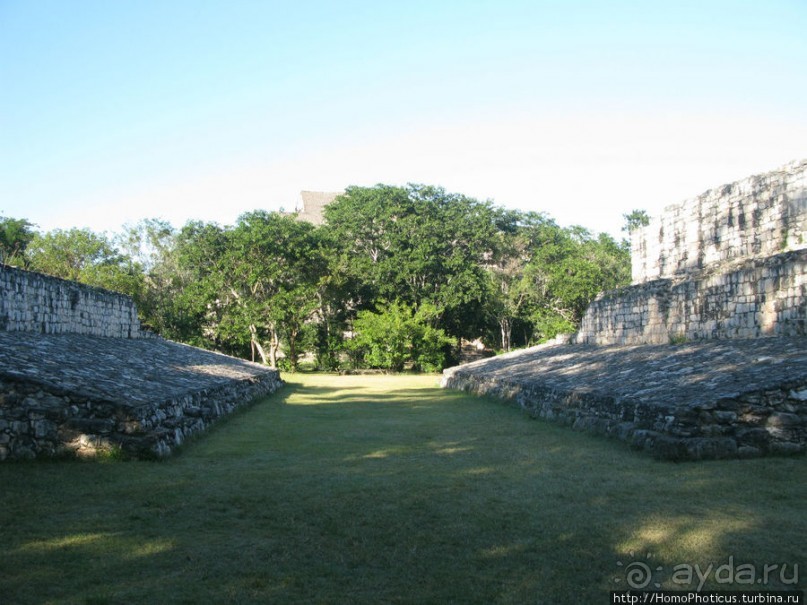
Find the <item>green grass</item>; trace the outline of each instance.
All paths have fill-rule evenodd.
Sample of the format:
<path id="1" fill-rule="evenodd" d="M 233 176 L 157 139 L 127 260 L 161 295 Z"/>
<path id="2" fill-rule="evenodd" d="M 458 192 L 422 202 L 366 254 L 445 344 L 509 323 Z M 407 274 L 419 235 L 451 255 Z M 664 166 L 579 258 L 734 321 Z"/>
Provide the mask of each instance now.
<path id="1" fill-rule="evenodd" d="M 634 452 L 622 444 L 527 418 L 518 410 L 495 401 L 438 389 L 436 376 L 297 376 L 280 392 L 225 422 L 166 462 L 56 462 L 0 465 L 0 604 L 307 603 L 607 603 L 609 589 L 626 588 L 627 570 L 632 561 L 665 568 L 653 578 L 667 588 L 685 588 L 669 579 L 675 565 L 744 564 L 789 564 L 784 584 L 775 573 L 765 588 L 788 588 L 794 563 L 807 576 L 804 540 L 807 535 L 807 462 L 804 457 L 677 464 L 658 462 Z M 752 588 L 709 582 L 707 589 Z"/>

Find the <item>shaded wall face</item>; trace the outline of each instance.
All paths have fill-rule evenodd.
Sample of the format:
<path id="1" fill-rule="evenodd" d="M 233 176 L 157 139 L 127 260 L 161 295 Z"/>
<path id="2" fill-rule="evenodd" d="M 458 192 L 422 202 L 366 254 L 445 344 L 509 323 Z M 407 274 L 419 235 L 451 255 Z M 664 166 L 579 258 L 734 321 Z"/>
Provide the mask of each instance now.
<path id="1" fill-rule="evenodd" d="M 708 191 L 697 198 L 666 208 L 662 216 L 654 218 L 648 226 L 632 233 L 632 277 L 634 285 L 656 279 L 679 277 L 723 264 L 740 263 L 745 259 L 770 256 L 792 250 L 807 248 L 807 160 L 787 165 L 780 170 L 752 177 Z"/>
<path id="2" fill-rule="evenodd" d="M 0 264 L 0 331 L 27 331 L 48 334 L 70 333 L 109 337 L 134 338 L 142 336 L 136 308 L 132 299 L 124 295 Z"/>

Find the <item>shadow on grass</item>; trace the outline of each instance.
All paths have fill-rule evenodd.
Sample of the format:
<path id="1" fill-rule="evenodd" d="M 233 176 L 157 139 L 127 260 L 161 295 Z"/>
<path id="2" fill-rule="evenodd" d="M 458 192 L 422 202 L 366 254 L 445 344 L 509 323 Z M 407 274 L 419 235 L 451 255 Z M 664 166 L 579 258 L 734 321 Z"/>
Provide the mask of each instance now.
<path id="1" fill-rule="evenodd" d="M 626 588 L 630 564 L 647 564 L 652 582 L 676 589 L 669 577 L 674 565 L 721 563 L 788 564 L 803 563 L 804 549 L 795 538 L 807 534 L 804 507 L 804 459 L 736 461 L 675 465 L 644 458 L 621 444 L 529 419 L 513 407 L 435 388 L 427 379 L 390 381 L 397 390 L 384 392 L 379 379 L 349 382 L 333 377 L 305 377 L 234 418 L 166 464 L 44 465 L 0 467 L 0 528 L 0 593 L 3 603 L 452 603 L 560 603 L 605 602 L 608 589 Z"/>

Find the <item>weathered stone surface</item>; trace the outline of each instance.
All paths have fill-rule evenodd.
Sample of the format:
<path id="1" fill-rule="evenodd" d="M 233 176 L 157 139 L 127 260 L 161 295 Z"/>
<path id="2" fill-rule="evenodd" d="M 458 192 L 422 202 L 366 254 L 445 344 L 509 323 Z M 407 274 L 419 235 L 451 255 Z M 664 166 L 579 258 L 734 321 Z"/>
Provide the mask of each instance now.
<path id="1" fill-rule="evenodd" d="M 658 344 L 670 342 L 708 339 L 751 338 L 773 336 L 807 336 L 807 248 L 726 267 L 711 267 L 705 270 L 688 274 L 684 278 L 662 279 L 635 285 L 600 295 L 587 309 L 575 338 L 577 342 L 593 344 Z M 774 290 L 768 287 L 769 279 L 777 284 Z"/>
<path id="2" fill-rule="evenodd" d="M 701 459 L 801 452 L 807 447 L 807 406 L 794 396 L 807 387 L 807 338 L 769 338 L 745 340 L 706 341 L 681 345 L 599 346 L 575 344 L 541 346 L 445 370 L 442 386 L 513 400 L 531 415 L 568 424 L 577 429 L 614 436 L 656 456 L 669 459 Z"/>
<path id="3" fill-rule="evenodd" d="M 807 160 L 788 164 L 780 169 L 709 190 L 698 197 L 667 208 L 647 226 L 631 233 L 633 285 L 598 297 L 587 310 L 576 338 L 578 342 L 593 344 L 654 344 L 692 340 L 778 336 L 807 336 Z"/>
<path id="4" fill-rule="evenodd" d="M 130 297 L 90 286 L 0 264 L 0 331 L 29 331 L 47 334 L 76 333 L 110 337 L 137 338 L 148 334 L 142 332 L 134 303 Z"/>
<path id="5" fill-rule="evenodd" d="M 167 455 L 190 436 L 203 430 L 212 422 L 261 395 L 272 392 L 282 385 L 277 371 L 249 362 L 156 338 L 141 339 L 109 338 L 78 334 L 48 334 L 0 331 L 0 447 L 0 460 L 71 454 L 79 456 L 88 456 L 117 447 L 134 456 L 159 457 Z"/>
<path id="6" fill-rule="evenodd" d="M 807 161 L 799 161 L 777 170 L 714 189 L 674 207 L 632 235 L 633 286 L 601 295 L 591 304 L 569 346 L 541 347 L 445 371 L 443 385 L 513 399 L 533 415 L 571 424 L 574 428 L 613 435 L 661 458 L 688 459 L 738 457 L 804 452 L 807 442 L 807 301 Z"/>
<path id="7" fill-rule="evenodd" d="M 665 208 L 663 214 L 651 220 L 650 224 L 632 233 L 632 266 L 633 282 L 637 283 L 697 273 L 708 267 L 726 265 L 738 260 L 769 257 L 791 250 L 807 248 L 807 160 L 801 160 L 767 173 L 760 174 L 709 190 L 697 197 Z M 764 276 L 763 289 L 777 289 L 774 276 Z"/>

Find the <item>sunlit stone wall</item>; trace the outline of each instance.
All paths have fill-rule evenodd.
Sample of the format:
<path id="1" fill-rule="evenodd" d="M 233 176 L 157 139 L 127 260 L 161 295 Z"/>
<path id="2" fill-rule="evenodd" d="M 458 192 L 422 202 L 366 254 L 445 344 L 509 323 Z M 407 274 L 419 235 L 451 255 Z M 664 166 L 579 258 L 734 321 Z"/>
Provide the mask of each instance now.
<path id="1" fill-rule="evenodd" d="M 588 308 L 574 341 L 592 344 L 652 344 L 709 339 L 807 335 L 807 160 L 711 190 L 682 204 L 668 207 L 662 215 L 632 234 L 632 268 L 634 285 L 601 295 Z"/>
<path id="2" fill-rule="evenodd" d="M 788 164 L 777 170 L 754 176 L 710 190 L 697 197 L 666 208 L 662 215 L 651 220 L 650 225 L 632 232 L 632 280 L 636 284 L 662 278 L 678 277 L 701 271 L 707 268 L 753 258 L 762 258 L 793 250 L 807 248 L 807 159 Z"/>
<path id="3" fill-rule="evenodd" d="M 28 331 L 50 334 L 70 333 L 112 337 L 135 338 L 141 336 L 141 330 L 134 302 L 130 297 L 120 294 L 53 277 L 0 264 L 0 331 Z"/>
<path id="4" fill-rule="evenodd" d="M 575 342 L 594 344 L 652 344 L 709 339 L 807 335 L 807 250 L 799 250 L 752 261 L 729 272 L 703 272 L 685 280 L 659 279 L 605 294 L 594 301 L 587 310 Z"/>

